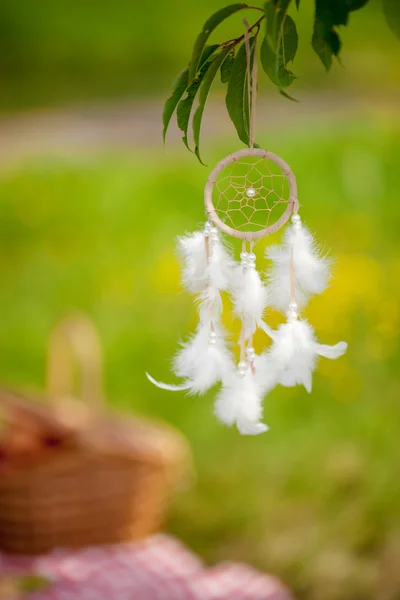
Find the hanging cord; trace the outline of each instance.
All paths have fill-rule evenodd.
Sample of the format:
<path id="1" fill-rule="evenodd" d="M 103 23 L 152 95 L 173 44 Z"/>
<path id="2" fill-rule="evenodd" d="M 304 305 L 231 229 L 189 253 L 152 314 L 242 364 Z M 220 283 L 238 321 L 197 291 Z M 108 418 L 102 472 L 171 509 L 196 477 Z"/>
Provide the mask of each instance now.
<path id="1" fill-rule="evenodd" d="M 250 26 L 247 20 L 243 18 L 243 22 L 246 28 L 244 36 L 247 62 L 247 82 L 248 102 L 250 117 L 249 147 L 253 149 L 255 141 L 256 108 L 257 98 L 257 79 L 258 73 L 257 54 L 257 50 L 256 46 L 257 42 L 257 36 L 254 37 L 253 52 L 253 70 L 251 67 L 251 54 L 249 34 L 250 32 Z"/>

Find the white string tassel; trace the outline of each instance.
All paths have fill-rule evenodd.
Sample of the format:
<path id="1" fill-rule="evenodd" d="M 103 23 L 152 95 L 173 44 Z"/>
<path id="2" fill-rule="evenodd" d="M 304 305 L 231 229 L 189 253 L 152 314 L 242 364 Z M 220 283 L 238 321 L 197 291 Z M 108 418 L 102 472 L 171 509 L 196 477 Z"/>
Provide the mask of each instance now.
<path id="1" fill-rule="evenodd" d="M 292 299 L 291 294 L 290 267 L 292 251 L 295 283 L 295 300 L 299 307 L 304 306 L 312 295 L 322 293 L 327 287 L 330 275 L 330 269 L 331 261 L 322 255 L 314 238 L 307 228 L 302 226 L 300 216 L 296 214 L 292 217 L 293 225 L 287 229 L 281 246 L 273 246 L 266 249 L 266 257 L 272 261 L 272 265 L 268 275 L 269 304 L 282 312 L 287 310 Z"/>
<path id="2" fill-rule="evenodd" d="M 335 359 L 344 354 L 347 349 L 347 343 L 342 341 L 333 346 L 319 344 L 316 339 L 314 330 L 306 320 L 297 320 L 296 306 L 292 306 L 288 313 L 288 322 L 282 325 L 276 330 L 271 329 L 266 323 L 262 322 L 260 326 L 273 341 L 272 346 L 262 357 L 263 362 L 260 371 L 264 368 L 276 372 L 277 382 L 284 386 L 289 387 L 299 384 L 303 385 L 310 394 L 312 387 L 312 374 L 315 368 L 319 356 Z"/>
<path id="3" fill-rule="evenodd" d="M 265 432 L 270 428 L 259 420 L 262 418 L 262 394 L 258 379 L 252 372 L 247 362 L 242 362 L 238 364 L 238 369 L 233 372 L 224 380 L 224 384 L 217 397 L 214 410 L 216 415 L 221 422 L 229 426 L 236 424 L 239 431 L 242 435 L 257 435 Z"/>
<path id="4" fill-rule="evenodd" d="M 241 264 L 236 266 L 233 272 L 231 290 L 234 312 L 242 319 L 245 335 L 245 339 L 249 339 L 256 329 L 258 322 L 262 319 L 263 313 L 267 304 L 267 290 L 262 282 L 259 274 L 255 267 L 255 262 L 256 258 L 254 253 L 241 252 Z"/>

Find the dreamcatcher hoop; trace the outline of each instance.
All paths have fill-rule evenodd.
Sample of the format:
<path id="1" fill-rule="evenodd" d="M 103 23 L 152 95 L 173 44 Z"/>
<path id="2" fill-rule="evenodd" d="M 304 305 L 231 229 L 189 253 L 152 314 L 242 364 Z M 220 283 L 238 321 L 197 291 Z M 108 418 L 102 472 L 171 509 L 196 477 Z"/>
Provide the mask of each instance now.
<path id="1" fill-rule="evenodd" d="M 298 210 L 297 185 L 295 176 L 287 163 L 279 156 L 267 150 L 253 147 L 240 150 L 229 155 L 219 162 L 210 174 L 205 186 L 204 197 L 206 211 L 211 221 L 222 231 L 230 236 L 248 241 L 260 239 L 277 231 L 288 221 L 292 213 L 296 214 Z M 232 227 L 227 224 L 219 217 L 217 208 L 214 206 L 213 197 L 214 186 L 216 185 L 218 175 L 228 166 L 243 158 L 254 156 L 269 160 L 280 168 L 289 185 L 289 197 L 287 201 L 287 206 L 284 212 L 276 222 L 258 231 L 241 231 Z"/>

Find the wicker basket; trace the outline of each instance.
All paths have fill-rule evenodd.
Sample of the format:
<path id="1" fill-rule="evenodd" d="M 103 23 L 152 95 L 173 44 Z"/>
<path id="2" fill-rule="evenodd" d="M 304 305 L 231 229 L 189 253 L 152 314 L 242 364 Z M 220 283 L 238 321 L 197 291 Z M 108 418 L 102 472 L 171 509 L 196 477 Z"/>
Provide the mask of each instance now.
<path id="1" fill-rule="evenodd" d="M 58 326 L 52 335 L 49 354 L 49 387 L 52 403 L 47 408 L 7 392 L 0 393 L 0 404 L 4 407 L 17 406 L 18 411 L 25 411 L 38 426 L 43 422 L 47 432 L 63 441 L 54 451 L 43 453 L 40 460 L 24 461 L 21 465 L 0 474 L 0 548 L 13 553 L 36 554 L 45 552 L 57 547 L 75 547 L 118 542 L 143 537 L 157 530 L 162 520 L 170 491 L 185 473 L 190 462 L 188 447 L 183 437 L 170 427 L 155 424 L 139 419 L 105 416 L 101 405 L 100 366 L 100 350 L 96 333 L 87 321 L 80 319 L 69 319 Z M 65 400 L 65 394 L 71 390 L 72 370 L 65 354 L 66 339 L 80 362 L 82 398 L 90 404 L 90 410 L 81 411 L 71 410 L 76 404 Z"/>

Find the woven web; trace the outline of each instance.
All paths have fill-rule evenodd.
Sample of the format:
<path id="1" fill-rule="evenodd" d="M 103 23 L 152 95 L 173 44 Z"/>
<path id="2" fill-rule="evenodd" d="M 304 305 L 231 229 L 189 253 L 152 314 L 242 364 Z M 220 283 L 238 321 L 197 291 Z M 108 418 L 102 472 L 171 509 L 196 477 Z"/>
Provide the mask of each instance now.
<path id="1" fill-rule="evenodd" d="M 290 193 L 288 180 L 277 165 L 268 159 L 261 157 L 246 157 L 230 164 L 222 170 L 216 179 L 213 191 L 213 204 L 220 219 L 235 230 L 246 232 L 256 232 L 274 224 L 283 214 L 289 201 Z M 249 191 L 254 190 L 254 196 L 249 196 Z"/>

